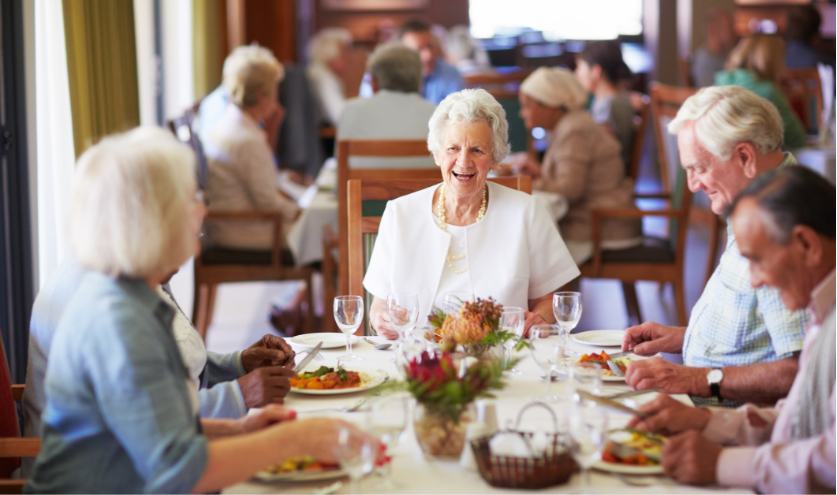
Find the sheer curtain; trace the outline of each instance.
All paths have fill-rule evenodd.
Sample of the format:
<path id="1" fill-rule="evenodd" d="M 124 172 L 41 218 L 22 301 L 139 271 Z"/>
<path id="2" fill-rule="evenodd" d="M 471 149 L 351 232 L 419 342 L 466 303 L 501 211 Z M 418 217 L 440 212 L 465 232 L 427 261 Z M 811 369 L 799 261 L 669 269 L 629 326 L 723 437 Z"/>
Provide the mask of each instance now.
<path id="1" fill-rule="evenodd" d="M 38 284 L 40 288 L 69 250 L 68 222 L 71 199 L 71 188 L 75 156 L 68 76 L 62 0 L 35 0 L 35 61 L 37 178 Z"/>

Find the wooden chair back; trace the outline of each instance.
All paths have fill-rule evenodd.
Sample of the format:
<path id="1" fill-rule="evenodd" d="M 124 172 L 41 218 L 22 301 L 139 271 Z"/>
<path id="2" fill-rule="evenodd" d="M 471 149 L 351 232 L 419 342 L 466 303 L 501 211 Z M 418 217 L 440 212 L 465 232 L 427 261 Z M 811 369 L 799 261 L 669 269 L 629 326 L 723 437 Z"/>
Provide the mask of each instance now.
<path id="1" fill-rule="evenodd" d="M 0 356 L 3 360 L 0 364 L 0 493 L 21 493 L 25 479 L 11 479 L 11 475 L 20 465 L 20 457 L 36 457 L 40 452 L 40 439 L 34 438 L 21 438 L 19 423 L 15 402 L 21 400 L 24 389 L 22 385 L 12 385 L 6 353 L 2 339 L 0 339 Z"/>
<path id="2" fill-rule="evenodd" d="M 347 231 L 348 227 L 347 188 L 348 181 L 374 179 L 383 180 L 406 179 L 426 179 L 441 182 L 441 173 L 439 167 L 413 168 L 353 168 L 348 165 L 351 156 L 393 158 L 418 157 L 429 156 L 426 139 L 415 140 L 338 140 L 337 145 L 337 160 L 338 166 L 337 179 L 339 256 L 339 294 L 348 294 L 348 248 Z"/>
<path id="3" fill-rule="evenodd" d="M 349 295 L 358 295 L 364 298 L 367 314 L 371 303 L 371 297 L 365 292 L 362 283 L 372 252 L 383 212 L 388 201 L 432 186 L 441 182 L 434 179 L 404 179 L 386 180 L 369 179 L 365 180 L 350 180 L 348 186 L 348 241 Z M 530 177 L 504 177 L 488 179 L 503 186 L 531 194 L 532 186 Z M 368 318 L 365 323 L 366 332 L 369 333 Z"/>
<path id="4" fill-rule="evenodd" d="M 679 82 L 681 86 L 690 88 L 695 86 L 693 76 L 692 78 L 691 63 L 690 57 L 686 56 L 687 57 L 678 57 L 678 70 Z"/>
<path id="5" fill-rule="evenodd" d="M 792 69 L 786 68 L 780 74 L 778 83 L 779 87 L 787 99 L 790 105 L 797 114 L 805 127 L 808 134 L 814 134 L 818 132 L 823 106 L 823 98 L 821 82 L 819 72 L 816 68 Z"/>
<path id="6" fill-rule="evenodd" d="M 193 128 L 194 121 L 201 101 L 198 101 L 181 115 L 170 120 L 166 124 L 169 129 L 180 142 L 187 145 L 192 148 L 196 155 L 197 165 L 197 179 L 198 185 L 201 190 L 205 190 L 208 179 L 208 168 L 207 161 L 202 144 L 199 139 Z"/>
<path id="7" fill-rule="evenodd" d="M 631 160 L 627 167 L 627 175 L 636 183 L 639 173 L 640 164 L 647 130 L 650 113 L 650 96 L 636 92 L 631 94 L 631 101 L 636 113 L 634 120 L 634 128 L 635 134 L 631 152 Z"/>

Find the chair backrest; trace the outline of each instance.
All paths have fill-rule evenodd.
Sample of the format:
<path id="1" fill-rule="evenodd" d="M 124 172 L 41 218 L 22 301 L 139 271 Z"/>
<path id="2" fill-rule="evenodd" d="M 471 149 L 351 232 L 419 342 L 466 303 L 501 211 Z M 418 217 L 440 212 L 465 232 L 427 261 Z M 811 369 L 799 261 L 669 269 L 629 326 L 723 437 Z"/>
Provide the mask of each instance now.
<path id="1" fill-rule="evenodd" d="M 191 147 L 196 154 L 197 166 L 196 176 L 200 190 L 205 190 L 208 182 L 208 169 L 207 160 L 201 143 L 193 127 L 194 122 L 200 102 L 198 102 L 192 107 L 186 110 L 183 115 L 174 118 L 167 122 L 167 126 L 179 141 Z"/>
<path id="2" fill-rule="evenodd" d="M 691 70 L 691 61 L 688 56 L 684 57 L 680 56 L 682 57 L 678 57 L 678 71 L 679 81 L 682 87 L 693 87 L 695 86 Z"/>
<path id="3" fill-rule="evenodd" d="M 369 263 L 383 213 L 388 201 L 441 183 L 440 179 L 407 179 L 385 180 L 367 179 L 369 180 L 351 180 L 348 184 L 348 243 L 349 295 L 358 295 L 364 297 L 367 315 L 371 304 L 371 297 L 363 288 L 362 281 Z M 506 177 L 489 179 L 489 180 L 504 186 L 531 194 L 531 177 Z M 365 318 L 365 332 L 369 333 L 369 318 Z"/>
<path id="4" fill-rule="evenodd" d="M 635 133 L 631 153 L 631 160 L 627 167 L 627 175 L 636 183 L 639 172 L 640 163 L 642 156 L 644 141 L 647 130 L 650 113 L 650 96 L 640 93 L 631 93 L 631 101 L 636 113 L 634 120 L 634 129 Z"/>
<path id="5" fill-rule="evenodd" d="M 349 161 L 350 156 L 395 158 L 428 156 L 427 142 L 423 139 L 416 140 L 341 140 L 337 142 L 338 235 L 340 241 L 339 286 L 340 294 L 348 294 L 348 244 L 346 235 L 348 226 L 347 203 L 347 184 L 349 180 L 384 179 L 425 179 L 441 181 L 441 173 L 439 167 L 415 168 L 350 168 Z"/>
<path id="6" fill-rule="evenodd" d="M 820 120 L 823 108 L 823 98 L 821 82 L 819 72 L 817 68 L 792 69 L 787 68 L 780 72 L 778 85 L 793 109 L 798 115 L 809 134 L 815 134 L 818 130 Z"/>
<path id="7" fill-rule="evenodd" d="M 0 355 L 2 358 L 2 363 L 0 363 L 0 438 L 20 438 L 19 422 L 12 390 L 11 376 L 9 370 L 6 352 L 1 337 L 0 339 Z M 12 474 L 20 465 L 20 457 L 0 457 L 0 478 L 10 478 Z"/>

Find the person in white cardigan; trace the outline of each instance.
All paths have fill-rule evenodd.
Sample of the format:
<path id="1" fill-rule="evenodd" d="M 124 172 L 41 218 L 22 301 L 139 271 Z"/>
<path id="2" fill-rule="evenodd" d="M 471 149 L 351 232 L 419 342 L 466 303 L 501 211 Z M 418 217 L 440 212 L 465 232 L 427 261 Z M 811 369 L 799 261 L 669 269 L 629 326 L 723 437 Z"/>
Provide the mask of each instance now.
<path id="1" fill-rule="evenodd" d="M 534 324 L 555 322 L 551 306 L 553 292 L 580 274 L 557 229 L 546 210 L 530 195 L 486 181 L 488 174 L 509 153 L 508 126 L 503 108 L 489 93 L 480 89 L 467 89 L 450 95 L 442 101 L 429 122 L 428 147 L 441 171 L 443 183 L 405 196 L 389 202 L 382 218 L 378 236 L 363 284 L 374 297 L 370 311 L 370 321 L 375 331 L 391 340 L 397 337 L 386 311 L 386 299 L 389 293 L 408 292 L 418 294 L 420 315 L 427 316 L 434 307 L 443 307 L 444 293 L 466 291 L 480 298 L 494 297 L 500 304 L 524 308 L 527 328 Z"/>

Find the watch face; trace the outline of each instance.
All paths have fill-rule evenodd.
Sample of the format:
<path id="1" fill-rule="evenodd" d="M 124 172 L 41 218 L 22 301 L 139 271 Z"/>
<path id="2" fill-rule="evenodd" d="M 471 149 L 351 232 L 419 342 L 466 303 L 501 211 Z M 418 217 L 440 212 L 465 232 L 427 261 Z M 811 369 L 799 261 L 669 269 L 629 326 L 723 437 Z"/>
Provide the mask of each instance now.
<path id="1" fill-rule="evenodd" d="M 707 379 L 709 384 L 718 383 L 722 380 L 723 376 L 723 372 L 719 369 L 712 369 L 707 375 Z"/>

